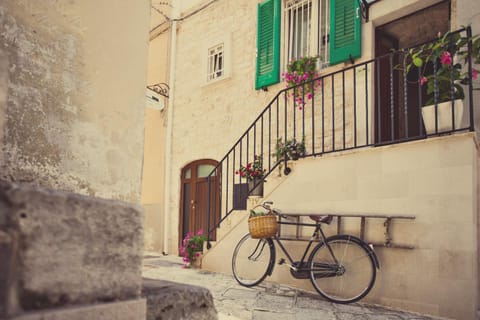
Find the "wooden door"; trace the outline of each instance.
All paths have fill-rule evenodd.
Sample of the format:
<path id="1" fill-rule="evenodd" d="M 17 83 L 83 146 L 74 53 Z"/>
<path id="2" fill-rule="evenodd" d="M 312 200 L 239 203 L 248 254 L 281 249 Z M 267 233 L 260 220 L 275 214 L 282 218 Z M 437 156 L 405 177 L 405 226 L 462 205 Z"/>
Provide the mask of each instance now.
<path id="1" fill-rule="evenodd" d="M 398 49 L 398 41 L 393 37 L 382 32 L 381 30 L 376 29 L 375 53 L 376 57 L 382 57 L 377 62 L 375 66 L 377 69 L 375 73 L 375 90 L 379 91 L 375 96 L 375 142 L 378 143 L 393 141 L 398 138 L 400 121 L 399 116 L 398 89 L 399 87 L 397 75 L 398 72 L 393 67 L 398 64 L 398 56 L 394 55 L 390 62 L 390 57 L 384 55 Z M 390 83 L 392 75 L 393 84 Z"/>
<path id="2" fill-rule="evenodd" d="M 214 175 L 210 176 L 210 186 L 209 188 L 208 176 L 218 163 L 214 160 L 210 160 L 206 159 L 193 162 L 183 168 L 182 172 L 181 183 L 182 188 L 181 192 L 179 236 L 179 245 L 181 243 L 186 234 L 190 232 L 196 233 L 201 229 L 204 235 L 208 233 L 208 225 L 210 222 L 210 230 L 214 230 L 210 234 L 210 240 L 216 240 L 215 225 L 219 221 L 220 213 L 219 206 L 220 208 L 220 185 L 218 176 Z M 209 207 L 210 203 L 211 211 L 210 219 L 208 219 Z M 210 193 L 210 202 L 207 200 Z"/>
<path id="3" fill-rule="evenodd" d="M 425 102 L 426 86 L 418 86 L 419 77 L 418 72 L 414 67 L 408 74 L 405 82 L 402 65 L 403 61 L 403 55 L 394 55 L 392 61 L 387 57 L 375 65 L 375 128 L 375 143 L 380 144 L 405 139 L 417 138 L 423 136 L 424 132 L 420 106 Z M 439 31 L 442 35 L 449 30 L 450 20 L 450 1 L 444 1 L 375 28 L 375 56 L 380 57 L 400 48 L 409 48 L 424 43 L 437 37 Z M 425 74 L 431 74 L 433 70 L 431 65 L 426 65 Z M 392 74 L 392 82 L 389 80 Z"/>

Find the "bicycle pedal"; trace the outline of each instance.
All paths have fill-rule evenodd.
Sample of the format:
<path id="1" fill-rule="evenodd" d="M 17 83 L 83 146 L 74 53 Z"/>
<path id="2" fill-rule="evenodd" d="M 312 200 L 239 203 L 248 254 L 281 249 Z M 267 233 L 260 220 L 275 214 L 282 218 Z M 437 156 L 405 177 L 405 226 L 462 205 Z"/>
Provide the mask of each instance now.
<path id="1" fill-rule="evenodd" d="M 281 265 L 285 263 L 285 259 L 281 258 L 278 262 L 278 265 Z"/>

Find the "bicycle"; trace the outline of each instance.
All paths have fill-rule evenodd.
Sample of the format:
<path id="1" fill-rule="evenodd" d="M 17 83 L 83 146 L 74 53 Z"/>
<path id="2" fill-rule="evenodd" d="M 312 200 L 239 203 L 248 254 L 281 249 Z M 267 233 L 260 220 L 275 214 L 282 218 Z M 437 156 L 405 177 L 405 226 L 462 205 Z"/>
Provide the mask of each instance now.
<path id="1" fill-rule="evenodd" d="M 235 248 L 232 259 L 232 268 L 234 277 L 240 285 L 250 287 L 260 284 L 266 277 L 271 275 L 274 268 L 276 256 L 275 241 L 288 259 L 288 263 L 283 258 L 278 261 L 279 265 L 285 264 L 289 265 L 292 276 L 299 279 L 310 279 L 315 289 L 321 296 L 330 301 L 343 304 L 356 302 L 366 296 L 374 285 L 376 277 L 376 271 L 379 267 L 378 259 L 374 251 L 366 242 L 355 236 L 344 234 L 326 237 L 322 229 L 321 224 L 330 224 L 333 219 L 332 215 L 311 215 L 310 217 L 316 223 L 297 223 L 278 221 L 279 224 L 285 224 L 315 227 L 314 231 L 307 245 L 300 261 L 294 261 L 288 251 L 282 243 L 280 238 L 276 235 L 271 238 L 257 239 L 251 238 L 249 232 L 238 243 Z M 272 208 L 273 202 L 264 202 L 261 206 L 279 217 L 288 219 L 288 215 Z M 310 248 L 315 240 L 320 240 L 310 253 L 308 260 L 305 259 Z"/>

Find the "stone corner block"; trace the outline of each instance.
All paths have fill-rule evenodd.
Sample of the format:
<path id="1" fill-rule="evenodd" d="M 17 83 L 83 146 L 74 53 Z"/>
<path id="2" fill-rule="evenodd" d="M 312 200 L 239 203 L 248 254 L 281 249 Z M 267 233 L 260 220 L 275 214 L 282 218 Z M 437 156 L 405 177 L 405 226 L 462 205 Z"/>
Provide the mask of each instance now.
<path id="1" fill-rule="evenodd" d="M 143 281 L 142 295 L 147 299 L 147 320 L 154 320 L 158 319 L 167 320 L 217 320 L 218 318 L 216 310 L 214 306 L 213 297 L 208 289 L 201 287 L 161 280 L 145 279 Z"/>
<path id="2" fill-rule="evenodd" d="M 46 309 L 55 307 L 134 299 L 140 297 L 141 287 L 141 267 L 143 247 L 143 212 L 139 207 L 119 201 L 101 199 L 21 184 L 12 183 L 0 180 L 0 268 L 0 318 L 4 315 L 18 314 L 24 311 Z"/>

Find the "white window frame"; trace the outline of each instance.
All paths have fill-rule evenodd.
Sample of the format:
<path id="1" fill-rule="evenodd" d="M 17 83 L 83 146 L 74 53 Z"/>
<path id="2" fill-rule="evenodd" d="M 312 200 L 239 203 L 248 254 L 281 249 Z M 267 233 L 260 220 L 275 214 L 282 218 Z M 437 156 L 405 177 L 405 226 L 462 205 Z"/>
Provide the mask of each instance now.
<path id="1" fill-rule="evenodd" d="M 320 56 L 322 60 L 318 63 L 320 67 L 328 66 L 329 56 L 329 46 L 328 35 L 330 31 L 330 11 L 329 13 L 330 0 L 284 0 L 283 5 L 283 34 L 284 52 L 283 54 L 285 67 L 293 57 L 297 58 L 307 56 Z M 305 52 L 300 53 L 292 46 L 294 39 L 292 29 L 298 29 L 303 18 L 310 27 L 308 33 L 302 36 L 300 47 L 306 48 Z M 308 16 L 305 15 L 304 7 L 310 5 L 310 11 Z M 323 45 L 323 38 L 325 35 L 327 42 Z M 323 22 L 318 20 L 323 18 Z"/>
<path id="2" fill-rule="evenodd" d="M 203 47 L 203 67 L 204 73 L 203 77 L 204 81 L 202 82 L 206 85 L 220 81 L 231 77 L 231 34 L 227 34 L 217 37 L 211 37 L 218 40 L 216 41 L 211 41 Z M 210 51 L 221 48 L 222 66 L 221 70 L 214 70 L 215 58 Z M 220 71 L 221 71 L 221 74 L 215 74 Z"/>
<path id="3" fill-rule="evenodd" d="M 223 42 L 208 49 L 208 62 L 207 81 L 211 81 L 223 77 L 225 69 L 224 44 Z"/>

